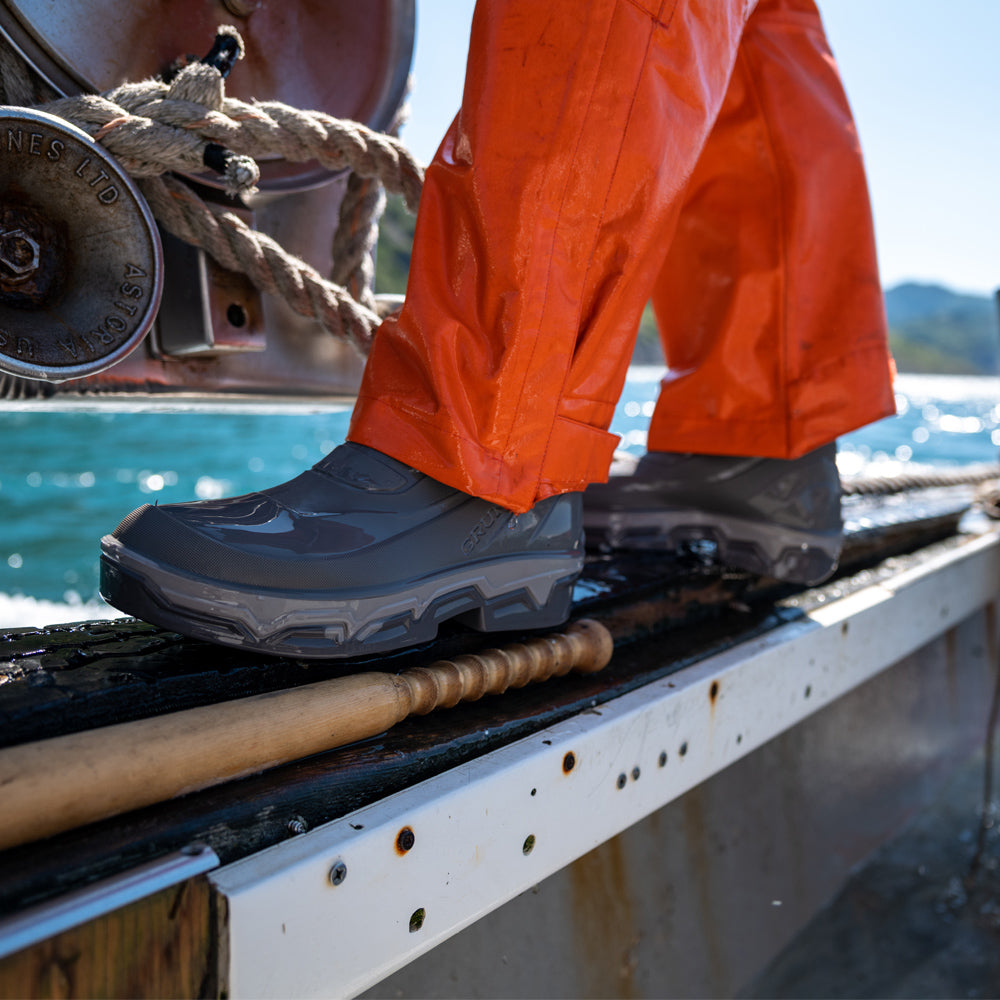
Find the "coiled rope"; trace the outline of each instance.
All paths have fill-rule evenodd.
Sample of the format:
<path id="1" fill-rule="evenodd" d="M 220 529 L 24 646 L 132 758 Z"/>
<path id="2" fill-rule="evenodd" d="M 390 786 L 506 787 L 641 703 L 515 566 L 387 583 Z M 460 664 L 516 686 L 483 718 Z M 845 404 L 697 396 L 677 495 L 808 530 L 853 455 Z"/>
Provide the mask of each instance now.
<path id="1" fill-rule="evenodd" d="M 235 27 L 221 26 L 211 52 L 202 60 L 182 67 L 170 81 L 152 79 L 120 86 L 106 92 L 47 101 L 35 106 L 75 124 L 108 150 L 138 183 L 156 219 L 168 232 L 208 253 L 221 267 L 243 273 L 261 291 L 284 298 L 292 309 L 366 353 L 380 320 L 371 290 L 371 254 L 384 201 L 383 189 L 400 194 L 409 210 L 416 212 L 423 181 L 423 168 L 397 139 L 319 112 L 299 110 L 275 101 L 246 103 L 226 96 L 224 81 L 231 67 L 243 54 L 243 43 Z M 201 173 L 208 167 L 222 177 L 230 197 L 253 195 L 260 175 L 256 158 L 276 157 L 295 162 L 315 161 L 330 170 L 351 170 L 334 243 L 335 280 L 328 279 L 266 235 L 252 229 L 233 213 L 209 206 L 188 183 L 172 174 Z"/>

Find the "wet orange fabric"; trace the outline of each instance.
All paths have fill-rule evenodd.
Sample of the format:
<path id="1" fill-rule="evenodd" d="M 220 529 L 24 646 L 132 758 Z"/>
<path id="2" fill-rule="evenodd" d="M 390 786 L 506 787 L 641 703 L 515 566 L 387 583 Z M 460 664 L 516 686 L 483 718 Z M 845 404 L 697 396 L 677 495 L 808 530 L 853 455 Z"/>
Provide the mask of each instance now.
<path id="1" fill-rule="evenodd" d="M 419 212 L 405 308 L 376 332 L 348 438 L 370 445 L 464 491 L 521 511 L 543 497 L 605 479 L 616 437 L 606 432 L 622 386 L 642 308 L 652 295 L 671 372 L 664 381 L 648 437 L 651 449 L 792 458 L 892 411 L 891 377 L 864 171 L 850 113 L 812 0 L 676 0 L 643 4 L 635 0 L 506 0 L 477 6 L 462 107 L 429 169 Z"/>

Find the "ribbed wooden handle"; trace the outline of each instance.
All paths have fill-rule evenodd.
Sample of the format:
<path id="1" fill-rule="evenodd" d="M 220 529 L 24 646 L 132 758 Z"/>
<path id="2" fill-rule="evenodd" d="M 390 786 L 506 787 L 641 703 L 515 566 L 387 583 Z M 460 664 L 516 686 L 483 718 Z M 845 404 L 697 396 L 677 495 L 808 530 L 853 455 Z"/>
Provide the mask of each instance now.
<path id="1" fill-rule="evenodd" d="M 595 671 L 609 662 L 612 645 L 611 635 L 600 624 L 580 621 L 563 633 L 411 670 L 402 674 L 366 673 L 22 745 L 0 750 L 0 846 L 1 850 L 379 734 L 414 712 L 423 712 L 573 670 Z"/>
<path id="2" fill-rule="evenodd" d="M 604 626 L 594 620 L 582 619 L 569 626 L 565 633 L 549 635 L 474 654 L 468 654 L 404 672 L 399 678 L 407 687 L 411 701 L 410 713 L 421 715 L 441 707 L 451 707 L 461 701 L 474 701 L 486 694 L 498 694 L 510 688 L 518 688 L 530 683 L 564 675 L 572 670 L 579 672 L 597 672 L 609 662 L 613 647 L 612 637 Z"/>

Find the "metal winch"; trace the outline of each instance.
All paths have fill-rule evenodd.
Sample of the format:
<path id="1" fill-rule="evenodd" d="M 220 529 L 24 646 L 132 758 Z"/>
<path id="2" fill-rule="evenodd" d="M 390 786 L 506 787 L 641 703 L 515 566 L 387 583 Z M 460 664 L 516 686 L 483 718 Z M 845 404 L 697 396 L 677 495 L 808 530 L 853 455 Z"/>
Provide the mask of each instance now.
<path id="1" fill-rule="evenodd" d="M 205 51 L 220 23 L 233 23 L 243 41 L 246 56 L 226 80 L 226 93 L 241 100 L 276 101 L 357 121 L 377 131 L 390 130 L 405 96 L 414 37 L 414 0 L 377 0 L 361 5 L 348 0 L 171 0 L 136 0 L 128 5 L 101 0 L 62 5 L 40 0 L 0 0 L 0 59 L 4 60 L 0 112 L 0 374 L 0 394 L 7 398 L 74 394 L 166 392 L 201 395 L 332 396 L 353 392 L 364 361 L 351 345 L 326 333 L 274 296 L 260 294 L 243 273 L 220 267 L 209 255 L 159 230 L 137 186 L 111 154 L 81 130 L 44 110 L 47 99 L 108 91 L 127 82 L 168 75 L 172 67 Z M 261 158 L 257 193 L 239 201 L 226 196 L 222 180 L 208 172 L 184 178 L 204 200 L 225 208 L 326 276 L 332 271 L 332 246 L 349 172 L 269 154 Z"/>

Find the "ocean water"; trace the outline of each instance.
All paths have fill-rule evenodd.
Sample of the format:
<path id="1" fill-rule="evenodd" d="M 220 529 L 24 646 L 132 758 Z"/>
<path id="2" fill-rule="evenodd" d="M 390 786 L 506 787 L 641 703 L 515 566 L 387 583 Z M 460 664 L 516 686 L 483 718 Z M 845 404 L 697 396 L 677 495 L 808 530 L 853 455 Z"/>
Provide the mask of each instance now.
<path id="1" fill-rule="evenodd" d="M 242 494 L 290 479 L 345 439 L 350 412 L 346 406 L 315 412 L 304 407 L 237 412 L 220 405 L 209 412 L 126 412 L 116 405 L 94 410 L 49 412 L 23 405 L 0 413 L 0 626 L 33 626 L 117 615 L 98 598 L 99 539 L 135 507 L 148 502 L 166 503 Z M 896 384 L 898 414 L 840 439 L 838 462 L 844 475 L 888 474 L 925 467 L 996 461 L 1000 444 L 1000 378 L 901 375 Z M 626 450 L 642 452 L 662 368 L 632 368 L 612 426 Z"/>

